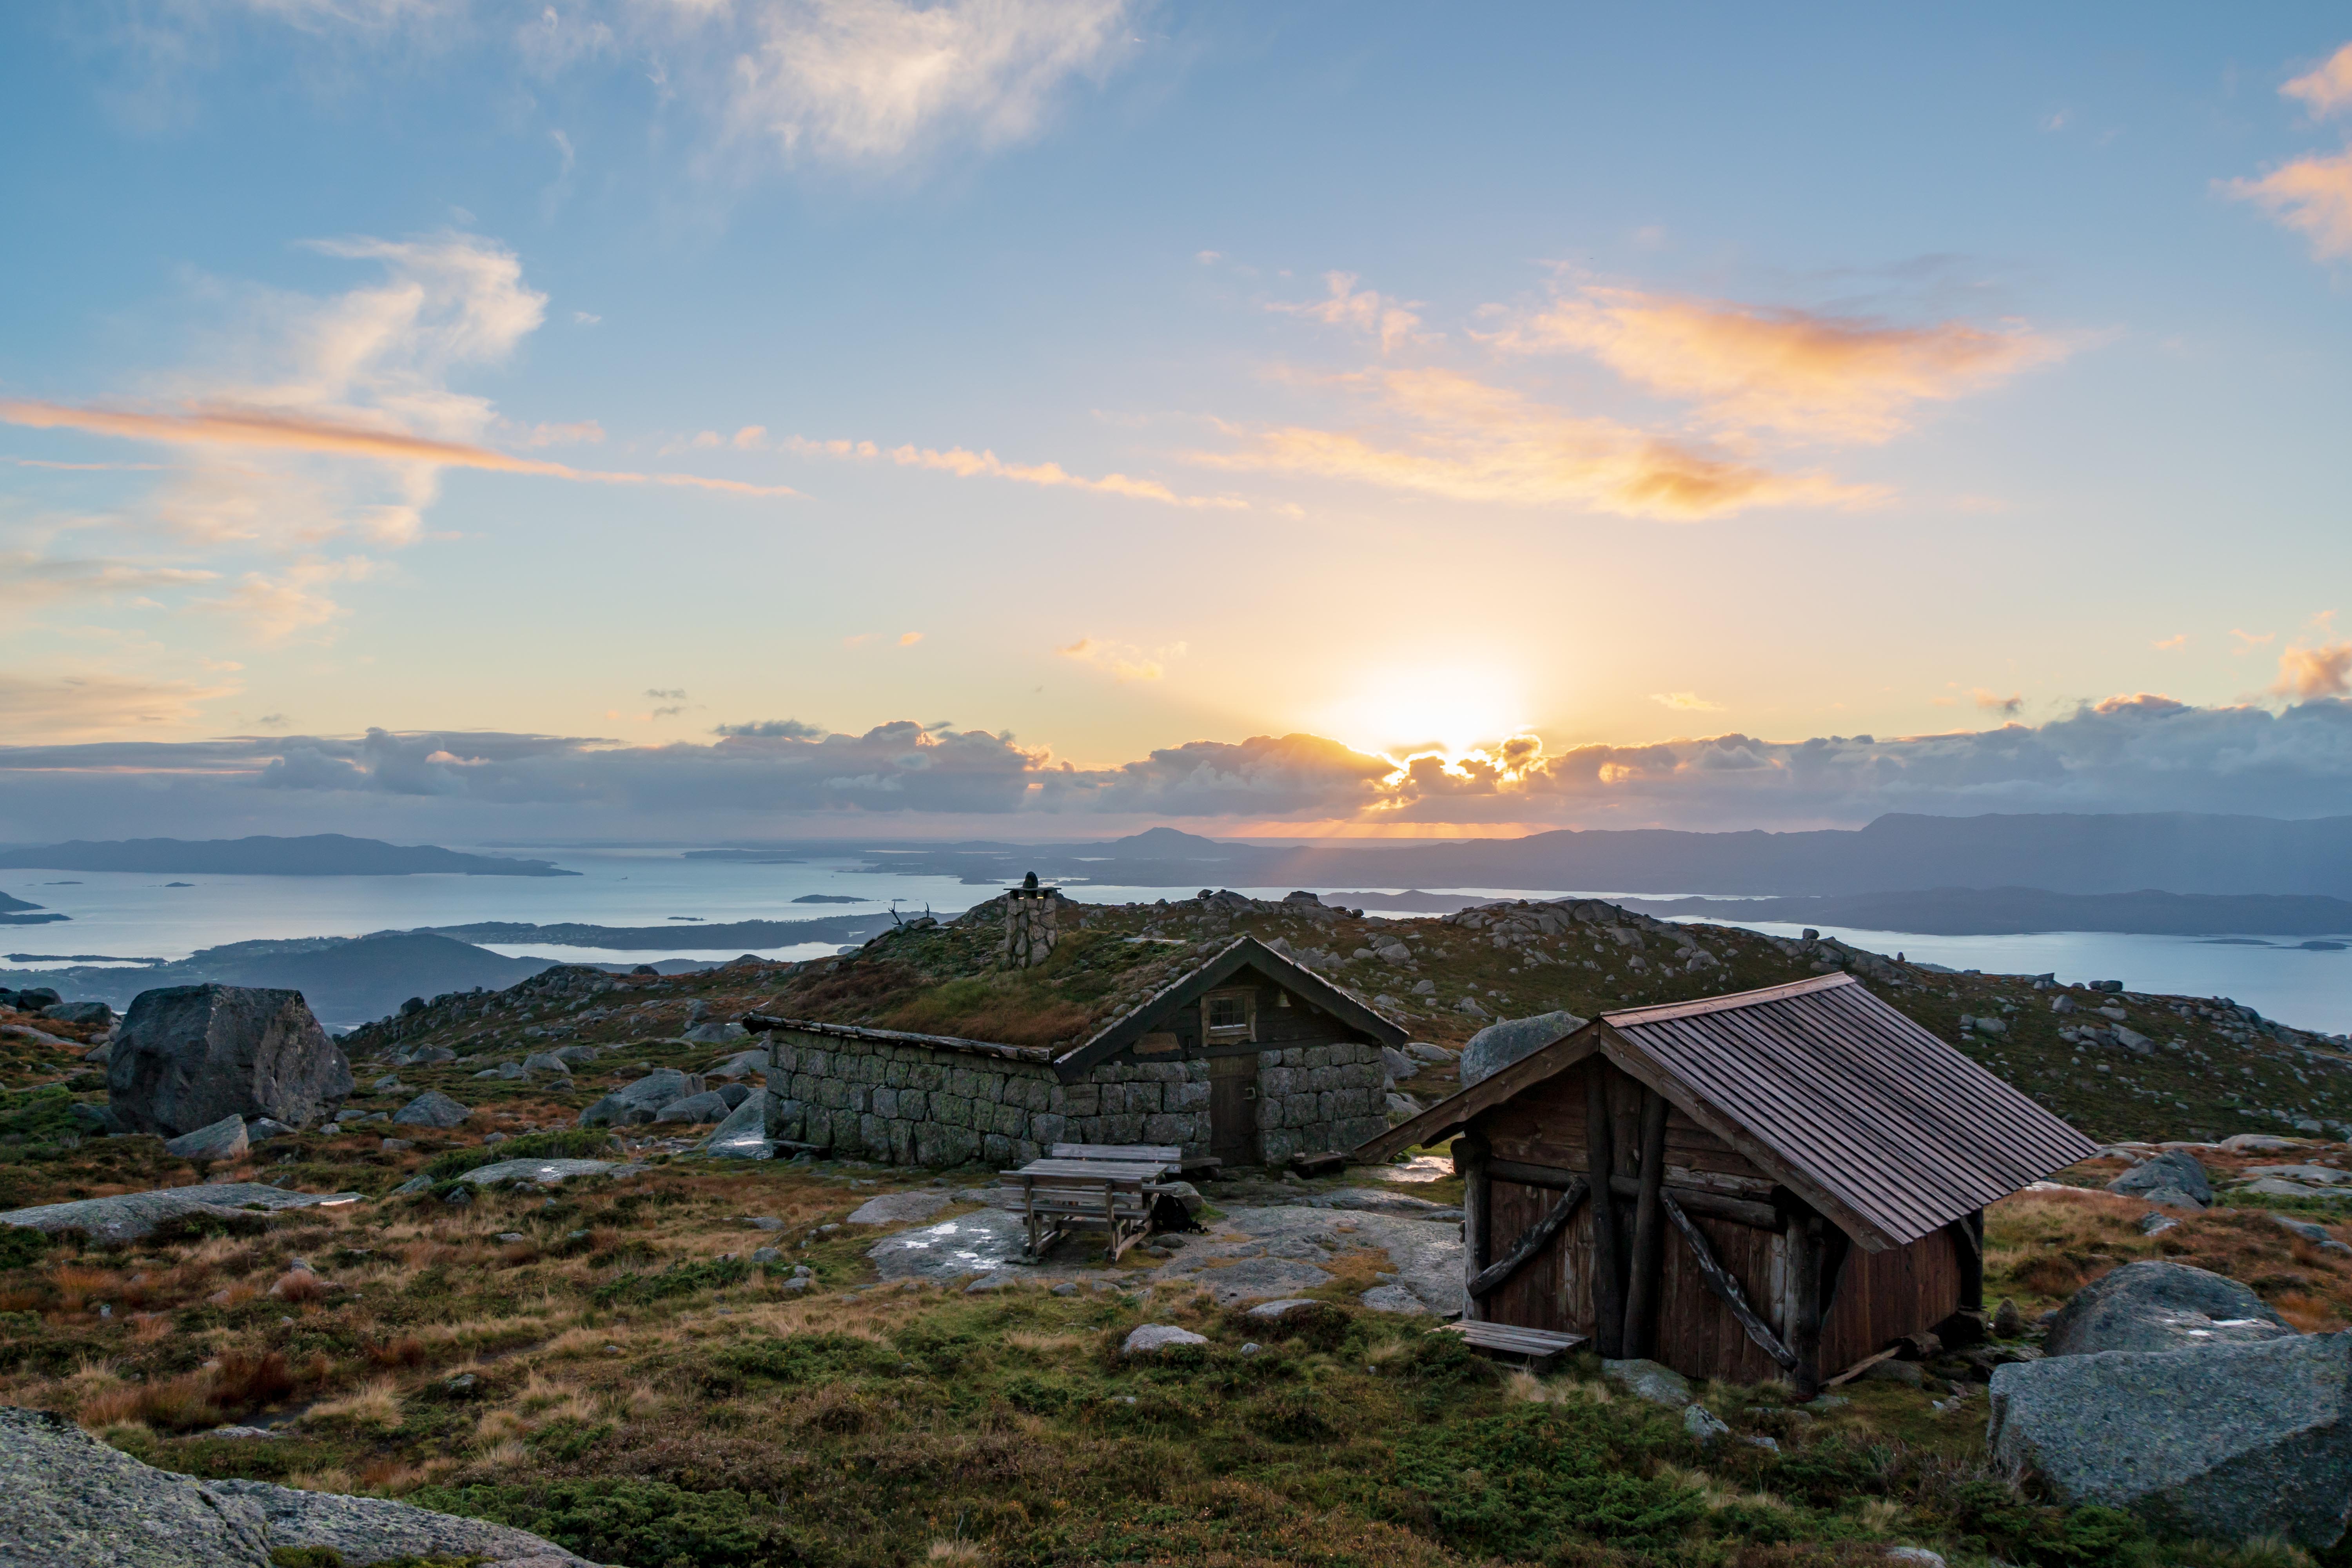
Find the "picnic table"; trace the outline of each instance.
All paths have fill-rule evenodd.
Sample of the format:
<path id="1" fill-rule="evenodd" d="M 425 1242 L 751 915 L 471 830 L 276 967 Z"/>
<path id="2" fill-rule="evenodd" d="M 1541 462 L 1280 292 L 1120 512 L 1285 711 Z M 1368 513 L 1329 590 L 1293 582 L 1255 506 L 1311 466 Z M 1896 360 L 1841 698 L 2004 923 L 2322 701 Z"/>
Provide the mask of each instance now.
<path id="1" fill-rule="evenodd" d="M 1074 1229 L 1100 1229 L 1114 1262 L 1130 1246 L 1152 1233 L 1156 1201 L 1184 1168 L 1182 1149 L 1175 1145 L 1064 1143 L 1051 1144 L 1048 1155 L 1017 1170 L 1001 1173 L 1019 1194 L 1029 1239 L 1028 1257 L 1036 1260 Z"/>

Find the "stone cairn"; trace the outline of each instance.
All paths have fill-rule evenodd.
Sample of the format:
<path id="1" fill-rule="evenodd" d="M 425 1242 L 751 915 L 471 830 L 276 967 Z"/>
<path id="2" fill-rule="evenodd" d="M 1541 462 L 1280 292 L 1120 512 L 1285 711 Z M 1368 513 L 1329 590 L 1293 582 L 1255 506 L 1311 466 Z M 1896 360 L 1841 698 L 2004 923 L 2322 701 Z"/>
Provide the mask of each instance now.
<path id="1" fill-rule="evenodd" d="M 1027 873 L 1021 886 L 1006 890 L 1004 937 L 1002 962 L 1006 968 L 1027 968 L 1042 963 L 1050 956 L 1057 942 L 1058 911 L 1063 900 L 1059 889 L 1041 887 L 1035 872 Z"/>

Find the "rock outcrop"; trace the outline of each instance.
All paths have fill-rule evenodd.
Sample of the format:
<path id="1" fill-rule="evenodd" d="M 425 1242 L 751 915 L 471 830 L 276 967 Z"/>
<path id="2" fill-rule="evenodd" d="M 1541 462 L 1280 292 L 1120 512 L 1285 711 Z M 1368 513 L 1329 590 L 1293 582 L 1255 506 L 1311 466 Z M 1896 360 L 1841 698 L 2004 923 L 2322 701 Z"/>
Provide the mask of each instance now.
<path id="1" fill-rule="evenodd" d="M 341 1102 L 354 1086 L 348 1062 L 297 991 L 212 984 L 148 990 L 135 998 L 117 1035 L 108 1062 L 110 1105 L 123 1126 L 137 1131 L 175 1137 L 234 1116 L 249 1119 L 266 1116 L 292 1126 L 309 1126 Z"/>
<path id="2" fill-rule="evenodd" d="M 641 1125 L 651 1122 L 664 1109 L 703 1091 L 701 1079 L 673 1068 L 659 1068 L 602 1098 L 579 1114 L 579 1126 Z"/>
<path id="3" fill-rule="evenodd" d="M 2294 1331 L 2245 1285 L 2223 1276 L 2185 1265 L 2149 1259 L 2120 1267 L 2076 1293 L 2051 1321 L 2044 1351 L 2051 1357 L 2078 1356 L 2110 1352 L 2156 1352 L 2275 1339 Z"/>
<path id="4" fill-rule="evenodd" d="M 391 1121 L 396 1124 L 446 1130 L 456 1127 L 469 1118 L 471 1112 L 467 1107 L 438 1090 L 427 1090 L 417 1096 L 392 1116 Z"/>
<path id="5" fill-rule="evenodd" d="M 99 1568 L 269 1568 L 275 1552 L 304 1548 L 331 1550 L 352 1568 L 396 1558 L 427 1555 L 480 1558 L 486 1568 L 592 1568 L 583 1559 L 528 1531 L 383 1500 L 310 1492 L 247 1480 L 205 1481 L 154 1468 L 96 1441 L 62 1416 L 0 1405 L 0 1471 L 10 1479 L 0 1489 L 0 1563 Z"/>
<path id="6" fill-rule="evenodd" d="M 1988 1443 L 1997 1462 L 2038 1470 L 2065 1501 L 2129 1509 L 2159 1531 L 2235 1542 L 2272 1535 L 2319 1551 L 2342 1540 L 2352 1508 L 2352 1332 L 2179 1350 L 2070 1355 L 2000 1367 L 1993 1373 Z"/>
<path id="7" fill-rule="evenodd" d="M 1493 1024 L 1474 1035 L 1464 1047 L 1460 1058 L 1460 1082 L 1464 1088 L 1471 1087 L 1496 1071 L 1583 1026 L 1587 1020 L 1568 1012 L 1551 1012 Z"/>
<path id="8" fill-rule="evenodd" d="M 113 1195 L 0 1212 L 0 1223 L 50 1232 L 79 1228 L 100 1242 L 114 1243 L 143 1238 L 166 1221 L 191 1214 L 229 1220 L 282 1209 L 324 1205 L 333 1205 L 362 1201 L 359 1193 L 305 1194 L 251 1183 L 223 1183 Z"/>
<path id="9" fill-rule="evenodd" d="M 2211 1203 L 2212 1192 L 2209 1176 L 2199 1163 L 2183 1150 L 2172 1149 L 2162 1152 L 2108 1182 L 2106 1190 L 2146 1198 L 2148 1202 L 2179 1207 L 2204 1207 Z"/>

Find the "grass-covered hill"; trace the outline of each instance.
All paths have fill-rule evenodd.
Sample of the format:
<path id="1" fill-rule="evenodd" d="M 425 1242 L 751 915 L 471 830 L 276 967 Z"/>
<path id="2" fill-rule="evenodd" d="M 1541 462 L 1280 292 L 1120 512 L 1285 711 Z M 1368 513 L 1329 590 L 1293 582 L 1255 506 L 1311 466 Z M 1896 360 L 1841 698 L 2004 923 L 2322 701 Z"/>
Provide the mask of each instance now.
<path id="1" fill-rule="evenodd" d="M 1489 1020 L 1555 1010 L 1579 1015 L 1751 988 L 1846 968 L 1895 1005 L 2095 1138 L 2179 1139 L 2352 1127 L 2352 1059 L 2340 1038 L 2299 1031 L 2220 999 L 2048 988 L 2021 976 L 1948 973 L 1832 942 L 1783 941 L 1738 928 L 1670 923 L 1596 902 L 1495 905 L 1443 917 L 1376 921 L 1304 903 L 1270 904 L 1224 895 L 1150 904 L 1073 907 L 1051 962 L 1013 973 L 997 969 L 999 905 L 992 901 L 950 922 L 888 931 L 849 956 L 792 966 L 749 963 L 681 977 L 615 976 L 577 967 L 553 970 L 501 993 L 443 995 L 421 1013 L 365 1026 L 346 1042 L 355 1058 L 428 1043 L 470 1055 L 674 1037 L 695 1019 L 725 1020 L 751 1011 L 1045 1046 L 1075 1043 L 1241 931 L 1275 943 L 1435 1044 L 1458 1045 Z"/>

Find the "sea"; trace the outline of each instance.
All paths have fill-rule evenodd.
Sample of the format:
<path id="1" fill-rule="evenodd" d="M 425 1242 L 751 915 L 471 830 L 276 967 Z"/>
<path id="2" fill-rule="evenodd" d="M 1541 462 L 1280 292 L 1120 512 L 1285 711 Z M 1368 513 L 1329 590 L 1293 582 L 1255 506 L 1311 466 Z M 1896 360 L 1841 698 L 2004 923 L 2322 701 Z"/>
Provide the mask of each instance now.
<path id="1" fill-rule="evenodd" d="M 55 924 L 0 926 L 9 967 L 40 968 L 110 960 L 176 959 L 221 943 L 504 921 L 646 927 L 841 915 L 953 914 L 992 893 L 950 878 L 876 872 L 867 858 L 764 863 L 686 858 L 677 849 L 533 849 L 579 876 L 542 878 L 454 876 L 280 877 L 24 870 L 0 873 L 0 890 L 71 918 Z M 2291 942 L 2083 932 L 1963 937 L 1823 926 L 1823 933 L 1867 949 L 1961 970 L 2054 975 L 2062 983 L 2116 980 L 2131 990 L 2229 998 L 2300 1028 L 2339 1034 L 2352 1027 L 2352 950 L 2310 951 Z M 734 959 L 739 946 L 698 947 L 686 936 L 682 946 L 648 949 L 557 947 L 545 943 L 484 943 L 507 955 L 614 963 Z M 1192 889 L 1081 884 L 1067 890 L 1087 902 L 1147 901 L 1187 895 Z M 1473 899 L 1620 896 L 1605 889 L 1421 889 Z M 827 942 L 755 950 L 764 958 L 800 959 L 835 952 Z M 1383 913 L 1365 894 L 1404 889 L 1346 889 L 1372 916 Z M 1783 937 L 1801 934 L 1794 925 L 1757 921 L 1752 928 Z M 1288 887 L 1234 889 L 1255 898 L 1281 898 Z M 1644 892 L 1642 897 L 1721 896 L 1693 889 L 1687 893 Z"/>

